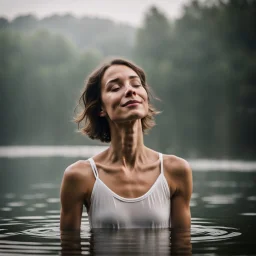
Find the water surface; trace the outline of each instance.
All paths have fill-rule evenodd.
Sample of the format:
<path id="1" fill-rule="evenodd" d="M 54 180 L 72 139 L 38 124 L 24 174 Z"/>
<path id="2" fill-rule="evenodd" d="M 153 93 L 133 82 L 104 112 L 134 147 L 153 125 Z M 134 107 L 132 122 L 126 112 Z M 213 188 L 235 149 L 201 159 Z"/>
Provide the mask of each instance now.
<path id="1" fill-rule="evenodd" d="M 188 233 L 167 229 L 159 230 L 98 230 L 90 231 L 87 215 L 85 209 L 82 219 L 82 228 L 81 233 L 71 233 L 59 234 L 59 211 L 60 207 L 59 196 L 59 188 L 65 167 L 78 159 L 74 157 L 68 158 L 57 157 L 47 158 L 33 157 L 35 158 L 0 158 L 0 255 L 142 255 L 241 255 L 256 255 L 256 250 L 254 244 L 254 236 L 256 228 L 256 173 L 252 168 L 243 170 L 241 166 L 235 170 L 219 169 L 210 167 L 204 171 L 201 167 L 193 168 L 194 190 L 191 202 L 192 226 L 190 233 L 191 239 L 189 243 L 187 239 Z"/>

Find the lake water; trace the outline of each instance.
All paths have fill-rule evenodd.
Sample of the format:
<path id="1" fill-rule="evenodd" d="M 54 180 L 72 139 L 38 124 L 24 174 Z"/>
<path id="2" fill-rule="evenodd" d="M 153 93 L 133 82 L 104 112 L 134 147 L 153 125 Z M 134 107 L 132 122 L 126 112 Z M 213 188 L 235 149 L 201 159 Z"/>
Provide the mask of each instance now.
<path id="1" fill-rule="evenodd" d="M 255 239 L 256 221 L 256 162 L 197 160 L 189 160 L 193 169 L 194 188 L 191 203 L 192 227 L 189 235 L 186 231 L 178 231 L 166 229 L 160 230 L 106 230 L 90 231 L 87 215 L 85 209 L 82 219 L 82 228 L 81 233 L 59 233 L 59 189 L 64 169 L 73 162 L 79 159 L 85 159 L 96 152 L 95 148 L 88 149 L 79 147 L 71 150 L 64 147 L 52 148 L 34 147 L 36 148 L 18 148 L 0 149 L 0 255 L 212 255 L 256 255 Z M 190 234 L 190 242 L 186 241 Z"/>

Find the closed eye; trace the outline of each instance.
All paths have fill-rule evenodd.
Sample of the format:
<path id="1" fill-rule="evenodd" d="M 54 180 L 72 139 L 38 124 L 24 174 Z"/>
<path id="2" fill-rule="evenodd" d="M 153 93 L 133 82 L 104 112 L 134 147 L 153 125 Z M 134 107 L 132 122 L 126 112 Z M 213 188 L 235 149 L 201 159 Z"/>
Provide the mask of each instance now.
<path id="1" fill-rule="evenodd" d="M 121 88 L 118 86 L 114 86 L 111 88 L 111 92 L 114 92 L 119 90 Z"/>

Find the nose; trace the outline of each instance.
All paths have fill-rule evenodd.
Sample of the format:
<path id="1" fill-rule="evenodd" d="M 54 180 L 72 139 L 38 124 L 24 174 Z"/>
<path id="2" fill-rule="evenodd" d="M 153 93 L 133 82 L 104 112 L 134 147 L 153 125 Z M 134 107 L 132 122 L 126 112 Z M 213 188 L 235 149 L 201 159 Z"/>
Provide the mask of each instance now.
<path id="1" fill-rule="evenodd" d="M 132 96 L 133 94 L 135 97 L 136 93 L 135 88 L 129 84 L 127 86 L 126 84 L 125 96 L 128 97 Z"/>

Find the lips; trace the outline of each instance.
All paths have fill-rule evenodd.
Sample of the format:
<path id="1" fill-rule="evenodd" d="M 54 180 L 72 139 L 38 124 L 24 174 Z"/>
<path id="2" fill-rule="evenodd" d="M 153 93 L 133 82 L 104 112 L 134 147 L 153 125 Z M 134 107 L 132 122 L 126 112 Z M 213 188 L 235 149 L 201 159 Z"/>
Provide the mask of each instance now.
<path id="1" fill-rule="evenodd" d="M 142 102 L 135 100 L 132 100 L 128 101 L 124 104 L 123 103 L 122 107 L 128 106 L 126 105 L 138 103 L 140 104 Z"/>

